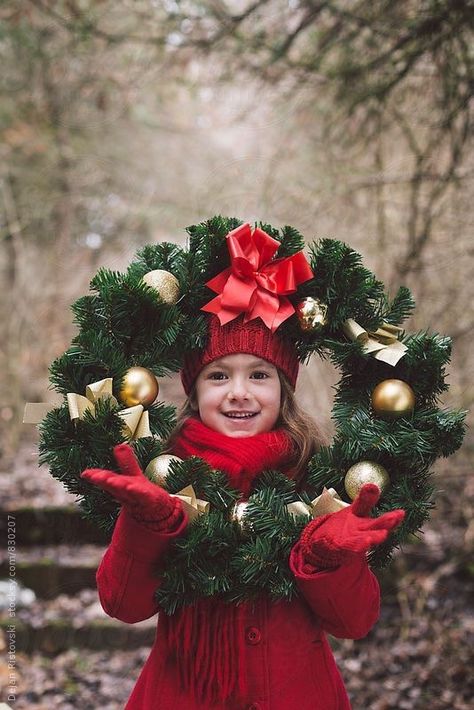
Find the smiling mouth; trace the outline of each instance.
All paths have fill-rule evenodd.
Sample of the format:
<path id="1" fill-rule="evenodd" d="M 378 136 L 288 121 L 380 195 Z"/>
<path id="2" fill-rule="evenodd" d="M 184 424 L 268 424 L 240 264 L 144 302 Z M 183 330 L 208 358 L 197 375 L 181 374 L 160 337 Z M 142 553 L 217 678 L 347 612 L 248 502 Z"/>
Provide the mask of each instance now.
<path id="1" fill-rule="evenodd" d="M 249 412 L 245 413 L 246 412 L 229 412 L 227 413 L 225 412 L 223 413 L 227 418 L 243 420 L 246 419 L 250 419 L 254 417 L 259 413 L 257 412 L 252 412 L 254 413 Z"/>

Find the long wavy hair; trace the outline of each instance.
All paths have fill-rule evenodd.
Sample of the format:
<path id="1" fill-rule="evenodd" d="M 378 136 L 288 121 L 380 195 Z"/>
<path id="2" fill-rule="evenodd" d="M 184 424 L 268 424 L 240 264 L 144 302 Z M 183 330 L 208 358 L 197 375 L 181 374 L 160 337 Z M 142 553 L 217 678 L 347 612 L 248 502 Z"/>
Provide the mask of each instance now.
<path id="1" fill-rule="evenodd" d="M 328 438 L 319 424 L 300 407 L 296 400 L 295 394 L 286 377 L 278 370 L 281 388 L 280 415 L 274 427 L 286 430 L 293 444 L 293 452 L 285 467 L 285 472 L 296 481 L 298 487 L 302 484 L 306 473 L 309 460 L 320 448 L 328 443 Z M 178 415 L 177 421 L 165 444 L 165 452 L 172 451 L 174 442 L 178 437 L 185 421 L 190 417 L 196 416 L 198 410 L 196 388 L 194 384 Z"/>

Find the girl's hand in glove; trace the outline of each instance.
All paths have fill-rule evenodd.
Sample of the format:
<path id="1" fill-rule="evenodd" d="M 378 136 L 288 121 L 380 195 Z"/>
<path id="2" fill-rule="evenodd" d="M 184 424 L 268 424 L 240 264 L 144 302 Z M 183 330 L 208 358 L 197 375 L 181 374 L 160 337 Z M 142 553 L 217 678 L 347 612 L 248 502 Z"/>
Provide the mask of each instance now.
<path id="1" fill-rule="evenodd" d="M 380 498 L 380 489 L 375 484 L 367 483 L 361 489 L 357 497 L 351 505 L 337 512 L 319 517 L 310 522 L 303 531 L 300 539 L 303 555 L 307 562 L 319 569 L 329 569 L 351 561 L 358 556 L 364 555 L 369 549 L 385 541 L 389 534 L 403 519 L 406 511 L 396 510 L 384 514 L 377 518 L 367 517 L 370 511 Z"/>
<path id="2" fill-rule="evenodd" d="M 158 531 L 170 531 L 178 527 L 178 521 L 182 521 L 183 511 L 181 501 L 147 479 L 139 465 L 132 448 L 127 444 L 123 443 L 114 447 L 113 452 L 121 473 L 102 469 L 85 469 L 80 476 L 110 494 L 127 508 L 134 519 L 152 529 Z"/>

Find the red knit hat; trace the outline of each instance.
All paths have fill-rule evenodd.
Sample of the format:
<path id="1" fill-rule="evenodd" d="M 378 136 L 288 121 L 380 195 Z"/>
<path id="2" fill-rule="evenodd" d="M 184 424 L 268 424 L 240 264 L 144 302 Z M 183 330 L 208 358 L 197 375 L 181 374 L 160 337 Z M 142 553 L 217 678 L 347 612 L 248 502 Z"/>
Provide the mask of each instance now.
<path id="1" fill-rule="evenodd" d="M 180 374 L 185 393 L 189 395 L 196 378 L 201 370 L 209 363 L 221 357 L 236 353 L 246 353 L 255 355 L 264 359 L 276 366 L 287 378 L 291 386 L 295 389 L 299 366 L 297 355 L 290 342 L 285 341 L 266 327 L 259 317 L 243 324 L 243 317 L 239 317 L 222 326 L 216 316 L 211 316 L 209 322 L 209 337 L 206 347 L 202 350 L 190 352 L 185 358 L 184 364 Z"/>

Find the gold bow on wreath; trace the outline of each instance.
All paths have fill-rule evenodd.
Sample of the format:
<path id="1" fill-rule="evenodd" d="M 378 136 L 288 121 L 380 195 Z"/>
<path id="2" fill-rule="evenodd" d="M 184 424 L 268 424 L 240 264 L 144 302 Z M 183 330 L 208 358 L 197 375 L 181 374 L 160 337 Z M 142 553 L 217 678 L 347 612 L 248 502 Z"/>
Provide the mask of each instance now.
<path id="1" fill-rule="evenodd" d="M 75 393 L 67 393 L 67 399 L 70 416 L 72 421 L 82 419 L 86 410 L 94 412 L 96 403 L 101 399 L 110 399 L 114 405 L 118 406 L 118 402 L 112 393 L 112 378 L 107 378 L 86 386 L 86 397 Z"/>
<path id="2" fill-rule="evenodd" d="M 404 355 L 408 348 L 397 337 L 404 331 L 400 327 L 390 324 L 384 322 L 375 332 L 367 331 L 353 319 L 347 319 L 342 326 L 345 334 L 349 339 L 359 342 L 362 346 L 364 353 L 372 355 L 377 359 L 394 367 Z"/>
<path id="3" fill-rule="evenodd" d="M 126 437 L 130 439 L 137 439 L 145 437 L 151 437 L 152 433 L 149 426 L 149 413 L 142 405 L 138 404 L 118 412 L 118 416 L 123 420 L 123 432 Z"/>
<path id="4" fill-rule="evenodd" d="M 71 420 L 75 422 L 83 418 L 86 410 L 94 413 L 97 402 L 101 399 L 111 399 L 113 404 L 120 406 L 117 400 L 112 393 L 112 378 L 106 378 L 86 386 L 86 396 L 75 393 L 67 393 L 67 401 Z M 123 421 L 123 434 L 129 439 L 136 439 L 153 436 L 149 427 L 149 413 L 139 404 L 116 412 Z M 34 403 L 26 403 L 23 423 L 38 424 L 50 410 L 60 405 L 57 404 Z"/>
<path id="5" fill-rule="evenodd" d="M 190 521 L 193 521 L 196 517 L 209 511 L 210 503 L 206 501 L 197 498 L 194 489 L 192 485 L 189 485 L 176 494 L 170 494 L 174 497 L 178 498 L 183 502 L 183 506 L 187 513 Z"/>
<path id="6" fill-rule="evenodd" d="M 308 505 L 301 501 L 294 502 L 287 505 L 288 511 L 295 516 L 308 515 L 314 518 L 327 514 L 336 512 L 350 505 L 350 504 L 340 499 L 336 491 L 332 488 L 328 489 L 324 487 L 323 492 Z"/>

